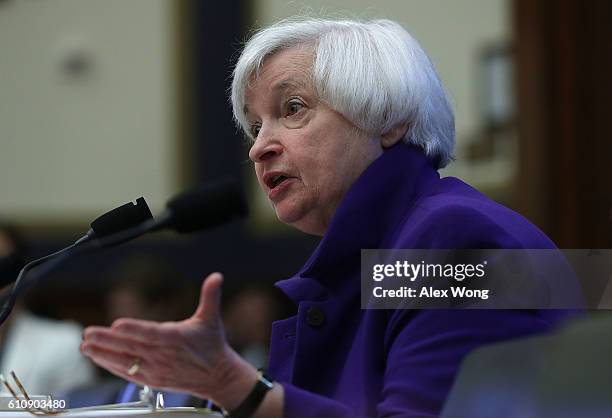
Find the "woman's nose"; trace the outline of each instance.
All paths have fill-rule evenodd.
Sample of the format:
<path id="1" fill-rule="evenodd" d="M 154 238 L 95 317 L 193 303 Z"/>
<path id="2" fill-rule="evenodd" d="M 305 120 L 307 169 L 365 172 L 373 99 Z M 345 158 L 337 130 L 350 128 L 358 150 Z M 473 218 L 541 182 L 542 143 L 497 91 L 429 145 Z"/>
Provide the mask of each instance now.
<path id="1" fill-rule="evenodd" d="M 249 152 L 249 158 L 254 162 L 263 162 L 281 154 L 282 152 L 282 145 L 272 134 L 269 129 L 262 128 L 259 133 Z"/>

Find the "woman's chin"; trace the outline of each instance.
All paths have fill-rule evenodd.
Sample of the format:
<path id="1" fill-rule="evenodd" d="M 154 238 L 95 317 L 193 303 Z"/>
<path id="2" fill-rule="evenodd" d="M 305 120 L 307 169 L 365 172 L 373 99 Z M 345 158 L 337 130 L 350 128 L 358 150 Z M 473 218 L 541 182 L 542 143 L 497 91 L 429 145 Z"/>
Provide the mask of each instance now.
<path id="1" fill-rule="evenodd" d="M 294 225 L 300 221 L 301 217 L 297 214 L 295 210 L 291 210 L 291 208 L 288 208 L 281 204 L 274 207 L 276 215 L 279 221 L 285 224 L 290 225 Z"/>
<path id="2" fill-rule="evenodd" d="M 304 205 L 303 201 L 284 199 L 273 205 L 278 220 L 283 223 L 306 233 L 316 235 L 323 235 L 325 231 L 323 225 L 325 224 L 319 220 L 317 216 L 317 212 L 312 210 L 308 210 L 309 205 Z"/>
<path id="3" fill-rule="evenodd" d="M 325 228 L 323 227 L 321 222 L 314 222 L 314 220 L 308 217 L 303 216 L 281 217 L 277 211 L 277 216 L 279 220 L 285 224 L 305 233 L 313 235 L 322 236 L 325 232 Z"/>

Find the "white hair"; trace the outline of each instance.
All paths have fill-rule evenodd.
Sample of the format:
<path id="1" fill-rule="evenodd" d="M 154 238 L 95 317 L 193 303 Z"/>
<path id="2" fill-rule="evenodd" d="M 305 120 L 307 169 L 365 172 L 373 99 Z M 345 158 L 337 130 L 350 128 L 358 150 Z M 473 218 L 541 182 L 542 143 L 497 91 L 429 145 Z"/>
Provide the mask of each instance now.
<path id="1" fill-rule="evenodd" d="M 408 124 L 408 129 L 402 140 L 416 145 L 423 149 L 426 155 L 436 161 L 438 167 L 443 167 L 452 160 L 455 140 L 454 115 L 446 92 L 431 62 L 416 40 L 398 23 L 388 20 L 359 21 L 353 20 L 333 20 L 309 18 L 294 18 L 281 21 L 256 33 L 246 44 L 234 69 L 231 96 L 234 118 L 248 137 L 252 138 L 245 110 L 245 94 L 252 77 L 257 76 L 266 58 L 281 50 L 302 46 L 312 46 L 314 54 L 312 72 L 312 79 L 317 96 L 364 132 L 376 135 L 381 135 L 402 124 Z"/>

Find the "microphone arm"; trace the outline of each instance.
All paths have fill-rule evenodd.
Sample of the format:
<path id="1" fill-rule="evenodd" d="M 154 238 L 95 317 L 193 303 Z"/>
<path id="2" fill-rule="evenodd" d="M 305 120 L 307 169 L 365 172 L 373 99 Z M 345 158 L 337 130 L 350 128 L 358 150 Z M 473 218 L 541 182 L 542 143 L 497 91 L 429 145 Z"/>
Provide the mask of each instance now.
<path id="1" fill-rule="evenodd" d="M 103 238 L 95 239 L 90 239 L 88 234 L 69 246 L 62 249 L 56 252 L 30 262 L 23 267 L 18 276 L 12 288 L 4 292 L 0 297 L 0 302 L 2 305 L 0 312 L 0 326 L 5 322 L 12 311 L 19 295 L 60 266 L 75 256 L 93 252 L 96 250 L 114 246 L 129 241 L 154 230 L 158 223 L 153 220 L 148 220 L 141 224 L 127 230 L 116 233 Z M 26 282 L 25 278 L 30 272 L 30 271 L 39 266 L 37 270 L 33 271 Z"/>
<path id="2" fill-rule="evenodd" d="M 49 266 L 54 267 L 59 261 L 59 264 L 68 259 L 74 252 L 74 250 L 79 248 L 78 241 L 56 252 L 30 262 L 23 267 L 13 285 L 13 287 L 4 292 L 1 296 L 2 305 L 2 309 L 0 312 L 0 326 L 7 320 L 15 305 L 17 298 L 25 289 L 29 288 L 34 281 L 24 282 L 25 276 L 34 268 L 46 262 L 45 267 Z M 48 269 L 48 272 L 53 269 Z"/>
<path id="3" fill-rule="evenodd" d="M 216 226 L 226 222 L 235 217 L 245 217 L 248 213 L 248 208 L 244 194 L 236 182 L 227 180 L 215 184 L 199 188 L 180 194 L 168 202 L 167 208 L 157 219 L 153 219 L 147 207 L 145 212 L 140 208 L 141 216 L 147 218 L 134 226 L 134 218 L 124 225 L 131 224 L 129 228 L 117 231 L 106 229 L 103 235 L 94 240 L 91 231 L 73 244 L 59 251 L 29 263 L 23 268 L 9 293 L 0 296 L 3 303 L 0 313 L 0 325 L 8 318 L 18 296 L 25 289 L 29 287 L 74 256 L 117 245 L 131 240 L 150 232 L 166 229 L 172 229 L 181 233 L 187 233 Z M 32 269 L 45 262 L 26 283 L 23 278 Z M 99 218 L 112 213 L 117 208 Z"/>
<path id="4" fill-rule="evenodd" d="M 84 239 L 89 236 L 87 234 L 69 246 L 58 251 L 33 261 L 27 264 L 23 267 L 12 288 L 0 295 L 0 301 L 3 305 L 0 312 L 0 325 L 5 322 L 14 307 L 17 297 L 26 290 L 57 268 L 75 256 L 90 253 L 97 250 L 115 246 L 139 237 L 147 233 L 159 229 L 160 224 L 152 219 L 131 228 L 102 238 L 94 239 Z M 24 280 L 31 270 L 41 266 L 30 274 L 27 281 Z"/>
<path id="5" fill-rule="evenodd" d="M 17 297 L 28 287 L 36 281 L 24 282 L 24 279 L 30 270 L 46 262 L 54 261 L 52 259 L 63 260 L 58 262 L 51 264 L 52 267 L 60 264 L 66 259 L 70 258 L 76 249 L 86 244 L 94 243 L 103 237 L 108 236 L 131 226 L 139 224 L 149 219 L 152 219 L 152 214 L 144 198 L 140 196 L 135 203 L 129 202 L 111 210 L 98 217 L 90 224 L 91 228 L 85 235 L 69 246 L 56 252 L 32 261 L 28 263 L 22 268 L 11 289 L 2 295 L 3 304 L 0 313 L 0 325 L 5 322 L 12 311 L 16 302 Z"/>

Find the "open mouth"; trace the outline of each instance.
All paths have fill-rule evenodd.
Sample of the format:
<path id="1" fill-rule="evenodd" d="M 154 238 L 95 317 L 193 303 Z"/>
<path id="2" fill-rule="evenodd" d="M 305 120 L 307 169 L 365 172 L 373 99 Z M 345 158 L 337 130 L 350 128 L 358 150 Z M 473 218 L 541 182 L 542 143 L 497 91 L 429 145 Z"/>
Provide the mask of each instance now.
<path id="1" fill-rule="evenodd" d="M 277 175 L 279 176 L 275 176 L 270 180 L 269 185 L 270 189 L 274 189 L 285 181 L 288 180 L 288 177 L 283 175 Z"/>
<path id="2" fill-rule="evenodd" d="M 278 187 L 285 182 L 291 178 L 287 174 L 280 171 L 272 172 L 267 173 L 264 177 L 264 182 L 267 187 L 272 190 Z"/>

